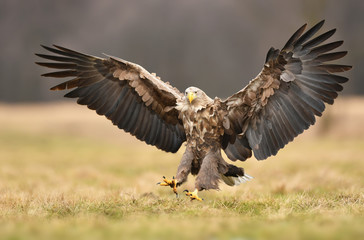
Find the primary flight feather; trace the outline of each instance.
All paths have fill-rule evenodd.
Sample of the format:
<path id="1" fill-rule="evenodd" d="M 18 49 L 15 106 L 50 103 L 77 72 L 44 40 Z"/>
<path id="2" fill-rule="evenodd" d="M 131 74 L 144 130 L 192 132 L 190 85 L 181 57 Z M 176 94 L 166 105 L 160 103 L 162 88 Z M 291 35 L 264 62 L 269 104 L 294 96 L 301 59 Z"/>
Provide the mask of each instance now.
<path id="1" fill-rule="evenodd" d="M 201 200 L 197 195 L 197 191 L 212 189 L 217 189 L 220 179 L 229 185 L 237 185 L 251 178 L 243 169 L 226 162 L 221 155 L 222 148 L 230 160 L 244 161 L 254 155 L 259 161 L 274 155 L 289 142 L 315 122 L 316 115 L 320 117 L 325 108 L 325 103 L 332 104 L 342 86 L 348 79 L 335 73 L 350 70 L 351 66 L 327 63 L 345 57 L 346 51 L 331 52 L 342 45 L 343 41 L 324 43 L 335 33 L 334 29 L 314 37 L 325 22 L 321 21 L 305 33 L 306 24 L 297 30 L 281 50 L 272 48 L 268 51 L 262 71 L 246 87 L 224 100 L 217 98 L 211 99 L 200 88 L 188 87 L 183 94 L 178 90 L 138 65 L 115 57 L 100 58 L 84 54 L 58 46 L 50 47 L 42 46 L 54 55 L 36 54 L 53 62 L 37 62 L 39 65 L 60 70 L 42 76 L 60 78 L 71 77 L 73 78 L 50 89 L 57 90 L 74 89 L 65 95 L 65 97 L 78 98 L 77 103 L 85 105 L 108 118 L 115 125 L 143 141 L 167 152 L 176 152 L 186 140 L 186 149 L 177 171 L 176 177 L 171 180 L 165 179 L 160 185 L 171 186 L 176 194 L 177 187 L 185 182 L 189 174 L 197 175 L 195 183 L 196 191 L 185 193 L 193 199 Z"/>

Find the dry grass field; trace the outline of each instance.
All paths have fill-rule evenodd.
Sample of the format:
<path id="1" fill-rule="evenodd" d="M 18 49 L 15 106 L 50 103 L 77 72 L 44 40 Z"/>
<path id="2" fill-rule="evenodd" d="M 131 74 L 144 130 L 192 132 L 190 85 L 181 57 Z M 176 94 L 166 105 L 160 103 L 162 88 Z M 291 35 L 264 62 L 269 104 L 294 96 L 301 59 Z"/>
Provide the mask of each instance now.
<path id="1" fill-rule="evenodd" d="M 160 187 L 156 185 L 163 175 L 170 177 L 174 175 L 184 149 L 174 155 L 162 152 L 139 141 L 113 126 L 104 118 L 87 109 L 72 102 L 23 105 L 0 104 L 0 239 L 220 239 L 234 239 L 238 240 L 261 239 L 364 239 L 364 98 L 339 98 L 335 104 L 329 107 L 317 124 L 283 149 L 275 156 L 266 161 L 257 161 L 253 159 L 239 163 L 254 180 L 234 188 L 223 186 L 221 191 L 201 192 L 204 202 L 192 202 L 182 195 L 176 199 L 170 188 Z M 193 188 L 193 177 L 179 191 Z"/>

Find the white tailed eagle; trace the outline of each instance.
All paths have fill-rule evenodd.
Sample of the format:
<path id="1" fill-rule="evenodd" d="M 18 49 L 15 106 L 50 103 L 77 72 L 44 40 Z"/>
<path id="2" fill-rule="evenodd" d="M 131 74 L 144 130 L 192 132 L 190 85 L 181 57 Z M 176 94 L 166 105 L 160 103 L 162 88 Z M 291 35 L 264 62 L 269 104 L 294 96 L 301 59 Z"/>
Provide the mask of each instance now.
<path id="1" fill-rule="evenodd" d="M 325 21 L 321 21 L 305 33 L 306 24 L 297 30 L 281 50 L 272 48 L 268 51 L 263 69 L 246 87 L 224 100 L 217 98 L 211 99 L 200 88 L 190 87 L 183 93 L 158 77 L 136 64 L 111 56 L 101 58 L 84 54 L 59 46 L 43 47 L 55 55 L 35 54 L 53 62 L 36 62 L 42 66 L 61 70 L 45 74 L 41 76 L 60 78 L 71 77 L 72 79 L 51 88 L 51 90 L 75 89 L 66 94 L 65 97 L 77 99 L 78 104 L 84 105 L 109 119 L 115 125 L 145 142 L 167 152 L 176 153 L 183 142 L 186 142 L 186 149 L 177 171 L 176 178 L 169 180 L 165 178 L 160 185 L 172 187 L 177 195 L 177 187 L 184 183 L 190 173 L 197 176 L 195 183 L 196 191 L 185 193 L 193 199 L 201 200 L 196 193 L 200 190 L 218 189 L 219 180 L 223 180 L 228 185 L 237 185 L 251 177 L 244 173 L 243 169 L 226 162 L 221 155 L 221 149 L 224 150 L 229 159 L 244 161 L 254 155 L 256 159 L 263 160 L 275 154 L 289 142 L 315 122 L 316 116 L 321 116 L 325 108 L 325 103 L 332 104 L 348 78 L 334 74 L 350 70 L 351 66 L 326 63 L 345 57 L 346 51 L 331 52 L 342 45 L 343 41 L 323 43 L 335 33 L 335 29 L 314 37 Z"/>

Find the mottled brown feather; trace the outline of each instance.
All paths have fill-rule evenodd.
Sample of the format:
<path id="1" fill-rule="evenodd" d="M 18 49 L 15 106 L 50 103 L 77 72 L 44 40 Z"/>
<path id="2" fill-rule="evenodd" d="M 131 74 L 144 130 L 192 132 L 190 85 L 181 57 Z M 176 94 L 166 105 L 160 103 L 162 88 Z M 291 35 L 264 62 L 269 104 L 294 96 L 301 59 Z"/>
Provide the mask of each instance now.
<path id="1" fill-rule="evenodd" d="M 261 72 L 243 89 L 224 101 L 234 133 L 246 138 L 257 159 L 261 160 L 275 154 L 296 136 L 315 123 L 315 116 L 320 116 L 325 108 L 324 102 L 331 104 L 343 88 L 341 84 L 348 80 L 344 77 L 331 74 L 350 70 L 352 66 L 332 64 L 325 64 L 325 62 L 340 59 L 346 55 L 347 51 L 328 53 L 342 45 L 343 41 L 337 41 L 321 45 L 335 33 L 335 28 L 314 38 L 310 39 L 322 26 L 325 21 L 322 21 L 303 34 L 304 24 L 288 41 L 281 51 L 277 53 L 272 47 L 268 52 L 265 65 Z M 231 145 L 227 149 L 231 156 L 230 158 L 234 160 L 238 159 L 245 160 L 247 156 L 233 154 Z"/>
<path id="2" fill-rule="evenodd" d="M 60 78 L 69 77 L 75 78 L 59 84 L 51 88 L 53 90 L 62 90 L 76 88 L 64 96 L 69 97 L 78 98 L 78 103 L 87 106 L 100 114 L 104 115 L 120 128 L 134 135 L 139 139 L 153 145 L 165 151 L 176 152 L 179 148 L 186 138 L 183 128 L 182 123 L 178 118 L 178 111 L 164 111 L 164 109 L 175 107 L 177 102 L 183 95 L 177 89 L 172 87 L 147 71 L 139 65 L 114 57 L 110 56 L 106 59 L 83 54 L 75 51 L 58 46 L 50 47 L 44 46 L 42 47 L 56 55 L 36 54 L 40 57 L 50 60 L 57 61 L 48 63 L 38 62 L 41 66 L 64 70 L 43 74 L 43 76 Z M 147 122 L 151 122 L 146 126 L 139 126 Z"/>

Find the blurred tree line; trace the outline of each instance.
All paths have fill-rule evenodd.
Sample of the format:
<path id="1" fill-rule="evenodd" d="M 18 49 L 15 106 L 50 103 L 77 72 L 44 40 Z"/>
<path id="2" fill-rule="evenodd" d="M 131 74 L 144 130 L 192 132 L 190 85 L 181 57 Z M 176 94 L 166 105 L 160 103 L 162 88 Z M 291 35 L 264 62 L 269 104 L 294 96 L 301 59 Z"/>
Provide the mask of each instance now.
<path id="1" fill-rule="evenodd" d="M 0 72 L 0 101 L 12 102 L 27 101 L 44 101 L 58 99 L 65 93 L 50 92 L 49 88 L 60 81 L 39 76 L 46 71 L 33 63 L 40 60 L 33 54 L 44 52 L 40 44 L 49 45 L 56 44 L 100 57 L 104 52 L 139 64 L 151 72 L 156 72 L 164 81 L 168 81 L 182 91 L 189 86 L 196 86 L 205 90 L 210 96 L 226 97 L 239 90 L 249 82 L 262 68 L 267 50 L 272 46 L 280 49 L 295 30 L 306 22 L 311 26 L 322 19 L 327 19 L 323 31 L 338 28 L 333 40 L 345 40 L 344 46 L 340 49 L 350 51 L 342 63 L 354 65 L 354 69 L 346 74 L 351 79 L 345 86 L 345 94 L 364 94 L 364 83 L 361 79 L 364 74 L 364 50 L 362 46 L 364 38 L 364 0 L 330 1 L 320 0 L 299 1 L 279 0 L 275 1 L 255 0 L 186 0 L 182 1 L 168 0 L 129 0 L 125 1 L 115 0 L 95 1 L 83 0 L 76 1 L 70 0 L 58 1 L 42 0 L 0 0 L 1 59 Z"/>

